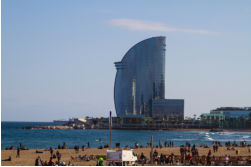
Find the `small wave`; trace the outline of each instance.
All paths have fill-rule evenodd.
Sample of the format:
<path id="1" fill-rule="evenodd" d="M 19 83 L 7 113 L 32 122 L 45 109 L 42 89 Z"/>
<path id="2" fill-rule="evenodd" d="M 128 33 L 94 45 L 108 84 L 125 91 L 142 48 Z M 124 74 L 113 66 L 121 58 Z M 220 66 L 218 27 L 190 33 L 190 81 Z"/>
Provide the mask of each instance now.
<path id="1" fill-rule="evenodd" d="M 102 140 L 98 139 L 95 140 L 98 142 L 104 142 Z"/>
<path id="2" fill-rule="evenodd" d="M 247 139 L 245 138 L 249 138 L 251 137 L 246 135 L 241 138 Z"/>
<path id="3" fill-rule="evenodd" d="M 171 139 L 174 141 L 195 141 L 197 139 Z"/>
<path id="4" fill-rule="evenodd" d="M 236 135 L 236 133 L 234 132 L 223 132 L 219 134 L 224 135 L 228 135 L 226 136 L 232 135 Z"/>
<path id="5" fill-rule="evenodd" d="M 229 142 L 227 141 L 233 142 L 234 141 L 239 142 L 243 141 L 243 139 L 215 139 L 216 141 L 223 142 Z M 245 140 L 247 142 L 251 142 L 251 140 Z"/>
<path id="6" fill-rule="evenodd" d="M 206 139 L 209 139 L 207 140 L 213 141 L 214 139 L 210 137 Z"/>

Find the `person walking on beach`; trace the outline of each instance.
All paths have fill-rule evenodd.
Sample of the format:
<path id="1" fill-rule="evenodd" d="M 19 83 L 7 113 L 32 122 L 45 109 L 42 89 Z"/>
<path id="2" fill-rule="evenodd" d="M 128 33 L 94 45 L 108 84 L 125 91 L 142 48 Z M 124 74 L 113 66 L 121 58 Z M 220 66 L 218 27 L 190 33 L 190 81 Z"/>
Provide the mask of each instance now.
<path id="1" fill-rule="evenodd" d="M 17 153 L 16 157 L 19 158 L 20 156 L 20 148 L 17 149 Z"/>
<path id="2" fill-rule="evenodd" d="M 88 144 L 88 148 L 90 148 L 90 144 L 88 140 L 87 146 Z"/>
<path id="3" fill-rule="evenodd" d="M 60 148 L 65 149 L 66 149 L 66 144 L 67 143 L 63 142 L 63 146 Z"/>
<path id="4" fill-rule="evenodd" d="M 53 151 L 52 147 L 50 147 L 50 152 L 52 158 L 53 156 Z"/>
<path id="5" fill-rule="evenodd" d="M 58 150 L 56 153 L 56 156 L 58 160 L 59 163 L 61 159 L 61 155 Z"/>
<path id="6" fill-rule="evenodd" d="M 215 154 L 216 150 L 216 146 L 217 145 L 213 144 L 213 151 Z"/>
<path id="7" fill-rule="evenodd" d="M 218 152 L 218 142 L 215 147 L 216 147 L 216 152 Z"/>
<path id="8" fill-rule="evenodd" d="M 159 141 L 159 147 L 161 150 L 162 147 L 162 143 L 160 139 Z"/>

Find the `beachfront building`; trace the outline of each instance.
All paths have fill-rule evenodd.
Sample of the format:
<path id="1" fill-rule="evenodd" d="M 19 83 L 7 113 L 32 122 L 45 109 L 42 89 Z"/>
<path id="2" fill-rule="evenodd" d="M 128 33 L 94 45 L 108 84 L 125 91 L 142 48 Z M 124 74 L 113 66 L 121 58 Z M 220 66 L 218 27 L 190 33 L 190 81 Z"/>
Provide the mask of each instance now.
<path id="1" fill-rule="evenodd" d="M 165 99 L 165 37 L 161 36 L 147 39 L 140 42 L 133 46 L 125 55 L 120 62 L 115 62 L 115 66 L 117 70 L 115 81 L 114 90 L 114 99 L 116 112 L 118 117 L 130 117 L 136 120 L 142 120 L 141 117 L 162 117 L 169 116 L 167 117 L 176 116 L 184 120 L 184 100 L 169 100 Z M 127 120 L 124 121 L 128 121 L 131 119 Z"/>
<path id="2" fill-rule="evenodd" d="M 153 99 L 152 106 L 152 114 L 153 118 L 164 118 L 167 120 L 174 119 L 183 120 L 184 118 L 184 100 L 182 99 Z"/>
<path id="3" fill-rule="evenodd" d="M 215 127 L 226 128 L 246 128 L 250 126 L 251 124 L 251 107 L 240 108 L 238 107 L 222 107 L 210 111 L 210 113 L 205 113 L 201 115 L 201 121 L 202 125 L 207 125 Z"/>

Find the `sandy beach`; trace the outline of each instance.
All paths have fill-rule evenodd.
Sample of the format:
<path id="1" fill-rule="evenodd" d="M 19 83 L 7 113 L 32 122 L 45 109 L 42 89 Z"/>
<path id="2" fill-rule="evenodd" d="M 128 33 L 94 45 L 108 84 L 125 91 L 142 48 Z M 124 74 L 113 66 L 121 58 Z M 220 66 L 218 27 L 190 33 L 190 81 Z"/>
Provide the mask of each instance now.
<path id="1" fill-rule="evenodd" d="M 34 166 L 35 164 L 35 159 L 39 156 L 44 161 L 49 161 L 50 155 L 50 151 L 46 151 L 43 149 L 37 149 L 39 151 L 44 152 L 42 153 L 36 153 L 36 152 L 36 148 L 31 150 L 22 150 L 20 153 L 20 157 L 16 159 L 17 150 L 1 150 L 2 155 L 1 158 L 2 160 L 7 159 L 10 155 L 11 157 L 11 161 L 1 161 L 2 165 L 5 166 Z M 82 156 L 86 154 L 88 157 L 91 156 L 95 157 L 96 155 L 105 156 L 106 154 L 106 149 L 89 148 L 84 151 L 80 149 L 78 153 L 76 153 L 74 149 L 60 149 L 58 150 L 61 154 L 61 161 L 65 162 L 67 165 L 70 161 L 70 164 L 77 166 L 95 166 L 97 162 L 94 160 L 87 161 L 76 159 L 76 157 L 80 155 Z M 248 147 L 235 147 L 236 150 L 240 150 L 240 154 L 236 156 L 236 151 L 234 150 L 229 150 L 228 151 L 226 147 L 219 147 L 219 151 L 215 153 L 214 154 L 212 150 L 212 156 L 218 157 L 228 155 L 236 157 L 237 156 L 244 156 L 250 158 L 251 158 L 251 154 L 248 150 Z M 181 148 L 177 147 L 170 147 L 168 148 L 156 148 L 159 154 L 163 153 L 161 154 L 169 155 L 172 153 L 175 155 L 180 155 L 179 149 Z M 139 155 L 143 152 L 146 157 L 150 159 L 150 148 L 139 148 L 133 150 Z M 206 148 L 198 147 L 199 156 L 207 155 L 208 151 L 213 149 L 212 147 Z M 54 162 L 56 162 L 56 159 L 53 159 Z M 56 148 L 54 152 L 54 154 L 57 150 Z"/>

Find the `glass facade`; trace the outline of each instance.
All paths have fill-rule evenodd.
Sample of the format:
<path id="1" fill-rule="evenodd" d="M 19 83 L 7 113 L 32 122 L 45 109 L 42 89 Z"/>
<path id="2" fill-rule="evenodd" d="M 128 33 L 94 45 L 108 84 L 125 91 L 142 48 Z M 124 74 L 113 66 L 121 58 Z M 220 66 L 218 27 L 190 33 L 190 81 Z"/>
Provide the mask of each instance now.
<path id="1" fill-rule="evenodd" d="M 160 36 L 147 39 L 140 42 L 133 46 L 125 55 L 120 62 L 114 62 L 117 70 L 115 81 L 114 92 L 114 99 L 116 112 L 118 117 L 131 116 L 135 115 L 144 116 L 152 116 L 152 99 L 164 99 L 165 97 L 165 37 Z"/>
<path id="2" fill-rule="evenodd" d="M 184 116 L 184 100 L 182 99 L 155 99 L 157 100 L 153 100 L 152 107 L 153 118 L 155 118 L 178 119 L 183 120 Z"/>

